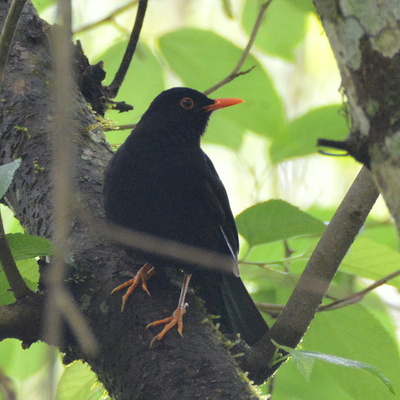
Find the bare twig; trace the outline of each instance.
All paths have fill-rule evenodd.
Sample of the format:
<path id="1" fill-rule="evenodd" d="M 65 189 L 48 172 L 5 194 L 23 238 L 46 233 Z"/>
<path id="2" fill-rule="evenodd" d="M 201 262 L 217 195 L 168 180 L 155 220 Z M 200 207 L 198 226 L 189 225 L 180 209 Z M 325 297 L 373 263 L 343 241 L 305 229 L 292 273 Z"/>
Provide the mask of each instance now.
<path id="1" fill-rule="evenodd" d="M 14 0 L 11 5 L 6 19 L 2 30 L 0 36 L 0 90 L 1 92 L 3 78 L 5 67 L 7 63 L 9 53 L 14 34 L 23 8 L 27 0 Z"/>
<path id="2" fill-rule="evenodd" d="M 135 51 L 138 42 L 144 19 L 147 7 L 148 0 L 139 0 L 138 9 L 135 22 L 126 50 L 119 68 L 111 84 L 107 87 L 109 94 L 110 98 L 115 98 L 121 86 L 129 67 Z"/>
<path id="3" fill-rule="evenodd" d="M 245 71 L 239 72 L 249 54 L 254 42 L 262 22 L 263 17 L 265 13 L 272 1 L 273 0 L 269 0 L 261 5 L 259 13 L 255 23 L 249 40 L 237 64 L 229 75 L 219 82 L 210 88 L 202 92 L 207 95 L 220 88 L 239 76 L 250 72 L 255 66 Z"/>
<path id="4" fill-rule="evenodd" d="M 375 282 L 364 289 L 347 297 L 319 307 L 318 311 L 322 311 L 331 310 L 344 307 L 348 305 L 354 304 L 362 300 L 366 294 L 370 293 L 373 290 L 382 285 L 387 283 L 390 280 L 395 278 L 400 275 L 400 270 L 398 270 L 388 275 Z"/>
<path id="5" fill-rule="evenodd" d="M 376 281 L 364 289 L 358 292 L 352 294 L 342 299 L 336 300 L 331 303 L 325 305 L 321 305 L 318 309 L 318 312 L 334 310 L 340 308 L 355 304 L 361 301 L 367 294 L 371 292 L 375 289 L 385 284 L 392 279 L 400 276 L 400 270 L 398 270 Z M 277 317 L 282 310 L 284 309 L 284 305 L 280 304 L 276 304 L 256 302 L 256 304 L 259 310 L 273 317 Z"/>
<path id="6" fill-rule="evenodd" d="M 4 229 L 1 213 L 0 211 L 0 263 L 6 276 L 7 280 L 14 295 L 17 300 L 22 298 L 33 294 L 33 293 L 26 284 L 19 272 L 7 241 L 6 235 Z"/>
<path id="7" fill-rule="evenodd" d="M 125 125 L 114 125 L 107 127 L 104 128 L 105 131 L 114 131 L 127 130 L 131 130 L 135 128 L 136 126 L 136 124 L 127 124 Z"/>
<path id="8" fill-rule="evenodd" d="M 138 2 L 138 1 L 134 2 L 131 2 L 115 10 L 109 15 L 108 16 L 97 21 L 86 25 L 74 31 L 74 34 L 78 34 L 97 27 L 103 24 L 103 23 L 112 22 L 114 21 L 115 17 L 123 13 L 134 6 L 134 4 Z"/>

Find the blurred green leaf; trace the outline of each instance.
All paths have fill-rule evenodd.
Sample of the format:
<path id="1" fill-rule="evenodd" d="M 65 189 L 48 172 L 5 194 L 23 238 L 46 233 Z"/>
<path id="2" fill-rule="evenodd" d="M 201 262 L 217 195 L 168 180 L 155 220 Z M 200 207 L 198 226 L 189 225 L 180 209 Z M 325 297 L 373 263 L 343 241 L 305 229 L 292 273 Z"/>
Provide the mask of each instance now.
<path id="1" fill-rule="evenodd" d="M 14 174 L 17 168 L 19 167 L 21 163 L 21 159 L 17 159 L 10 163 L 3 165 L 0 166 L 0 200 L 4 196 L 8 189 L 13 179 Z"/>
<path id="2" fill-rule="evenodd" d="M 21 381 L 33 375 L 46 366 L 48 362 L 47 354 L 48 346 L 43 343 L 33 343 L 27 351 L 23 349 L 19 340 L 13 339 L 7 339 L 0 342 L 0 365 L 5 375 L 11 376 L 15 379 Z"/>
<path id="3" fill-rule="evenodd" d="M 303 7 L 298 7 L 289 0 L 281 0 L 277 1 L 273 1 L 268 8 L 262 24 L 258 32 L 255 42 L 257 46 L 269 54 L 283 58 L 289 61 L 294 61 L 296 48 L 305 37 L 307 13 L 303 11 Z M 248 0 L 245 6 L 242 23 L 247 33 L 250 34 L 252 30 L 260 8 L 260 2 L 252 0 Z"/>
<path id="4" fill-rule="evenodd" d="M 288 203 L 281 200 L 270 200 L 266 202 L 260 203 L 245 210 L 236 217 L 236 221 L 239 233 L 247 240 L 250 246 L 254 246 L 268 242 L 287 239 L 299 236 L 320 234 L 324 231 L 325 227 L 324 223 Z"/>
<path id="5" fill-rule="evenodd" d="M 58 0 L 33 0 L 33 3 L 36 9 L 39 13 L 48 7 L 57 3 Z"/>
<path id="6" fill-rule="evenodd" d="M 288 0 L 293 6 L 297 7 L 303 11 L 304 12 L 315 12 L 315 8 L 312 0 Z"/>
<path id="7" fill-rule="evenodd" d="M 318 151 L 317 144 L 317 138 L 328 138 L 334 140 L 343 140 L 347 135 L 349 130 L 345 118 L 340 113 L 342 105 L 330 105 L 328 106 L 320 107 L 312 110 L 290 122 L 288 125 L 287 135 L 283 135 L 275 139 L 270 149 L 270 155 L 272 162 L 277 163 L 285 159 L 307 155 Z"/>
<path id="8" fill-rule="evenodd" d="M 377 400 L 381 400 L 399 398 L 400 382 L 397 375 L 400 370 L 399 350 L 397 345 L 395 332 L 388 332 L 375 317 L 373 313 L 360 304 L 356 304 L 333 311 L 321 312 L 316 315 L 302 342 L 302 349 L 315 349 L 320 352 L 354 360 L 369 364 L 375 367 L 393 383 L 394 391 L 398 394 L 394 397 L 380 381 L 372 377 L 363 370 L 352 368 L 339 368 L 334 365 L 326 363 L 319 363 L 315 365 L 310 376 L 310 381 L 300 380 L 294 376 L 296 368 L 295 363 L 290 360 L 282 365 L 277 375 L 274 390 L 274 397 L 278 400 L 288 399 L 327 400 Z"/>
<path id="9" fill-rule="evenodd" d="M 344 259 L 340 267 L 341 270 L 355 275 L 357 276 L 374 280 L 378 280 L 396 271 L 400 268 L 400 253 L 388 247 L 388 246 L 377 243 L 370 239 L 362 237 L 358 237 L 351 247 Z M 400 278 L 398 277 L 387 282 L 387 284 L 400 288 Z"/>
<path id="10" fill-rule="evenodd" d="M 160 92 L 164 90 L 164 77 L 162 67 L 158 60 L 147 46 L 140 42 L 137 48 L 134 58 L 118 94 L 116 101 L 123 101 L 134 106 L 134 110 L 128 112 L 120 113 L 116 111 L 108 111 L 105 117 L 113 119 L 119 124 L 130 124 L 137 123 L 144 112 L 148 107 L 150 103 Z M 96 62 L 102 60 L 107 74 L 106 84 L 111 83 L 119 66 L 127 44 L 127 40 L 116 44 L 108 49 L 100 56 Z M 107 138 L 112 144 L 122 143 L 131 131 L 112 131 L 107 134 Z"/>
<path id="11" fill-rule="evenodd" d="M 12 253 L 15 260 L 21 260 L 41 256 L 49 255 L 53 254 L 53 246 L 51 241 L 45 238 L 26 234 L 18 233 L 13 234 L 7 234 L 6 236 Z"/>
<path id="12" fill-rule="evenodd" d="M 285 120 L 282 103 L 269 77 L 261 65 L 253 56 L 249 56 L 242 69 L 243 71 L 256 66 L 250 73 L 239 77 L 216 91 L 209 97 L 239 97 L 244 99 L 246 103 L 219 112 L 212 117 L 210 126 L 205 137 L 206 141 L 225 145 L 237 149 L 241 142 L 244 131 L 249 130 L 268 136 L 273 137 L 281 135 L 285 128 Z M 185 85 L 202 91 L 212 86 L 229 75 L 241 57 L 242 51 L 227 40 L 213 32 L 187 28 L 166 34 L 160 38 L 160 48 L 172 69 L 182 80 Z"/>
<path id="13" fill-rule="evenodd" d="M 335 356 L 333 355 L 321 353 L 310 351 L 299 351 L 302 357 L 314 359 L 318 359 L 333 364 L 340 366 L 354 368 L 363 370 L 371 374 L 381 380 L 384 385 L 388 388 L 391 393 L 395 394 L 393 386 L 390 380 L 383 375 L 379 370 L 379 369 L 369 364 L 354 360 Z"/>
<path id="14" fill-rule="evenodd" d="M 103 400 L 110 399 L 108 396 L 104 395 L 104 388 L 98 384 L 98 379 L 88 366 L 80 361 L 76 361 L 68 365 L 65 369 L 58 384 L 55 400 L 71 400 L 69 399 L 78 400 Z"/>

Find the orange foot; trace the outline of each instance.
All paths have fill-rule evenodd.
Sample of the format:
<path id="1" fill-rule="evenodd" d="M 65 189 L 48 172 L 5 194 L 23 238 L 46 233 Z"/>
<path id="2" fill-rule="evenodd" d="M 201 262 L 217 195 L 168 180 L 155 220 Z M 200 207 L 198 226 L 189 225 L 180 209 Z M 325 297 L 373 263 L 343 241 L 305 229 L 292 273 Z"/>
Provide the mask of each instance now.
<path id="1" fill-rule="evenodd" d="M 183 337 L 182 330 L 183 332 L 183 316 L 186 312 L 185 304 L 183 307 L 178 307 L 174 312 L 172 316 L 164 319 L 155 321 L 147 325 L 146 329 L 160 324 L 166 324 L 163 330 L 156 336 L 151 340 L 150 345 L 150 349 L 154 345 L 155 341 L 159 341 L 163 338 L 166 333 L 176 325 L 177 325 L 177 329 L 180 335 Z"/>
<path id="2" fill-rule="evenodd" d="M 135 277 L 125 282 L 112 290 L 111 293 L 112 294 L 128 286 L 129 286 L 128 290 L 122 297 L 121 313 L 123 311 L 127 300 L 132 293 L 141 282 L 142 289 L 150 296 L 151 296 L 147 286 L 147 282 L 155 273 L 155 268 L 151 264 L 147 263 L 136 273 Z"/>

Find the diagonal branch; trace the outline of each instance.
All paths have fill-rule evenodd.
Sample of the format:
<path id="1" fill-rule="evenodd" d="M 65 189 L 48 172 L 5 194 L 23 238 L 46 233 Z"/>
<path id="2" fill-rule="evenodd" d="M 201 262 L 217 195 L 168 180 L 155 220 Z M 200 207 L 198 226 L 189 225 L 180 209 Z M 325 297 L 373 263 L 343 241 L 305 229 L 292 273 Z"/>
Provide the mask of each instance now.
<path id="1" fill-rule="evenodd" d="M 139 2 L 138 9 L 135 22 L 126 50 L 119 68 L 111 84 L 107 87 L 109 94 L 110 98 L 115 98 L 122 84 L 130 65 L 132 59 L 136 49 L 143 23 L 147 7 L 148 0 L 140 0 Z"/>
<path id="2" fill-rule="evenodd" d="M 351 305 L 360 302 L 367 294 L 371 292 L 375 289 L 385 284 L 389 281 L 399 276 L 400 276 L 400 270 L 398 270 L 376 281 L 364 289 L 348 296 L 344 298 L 337 300 L 325 305 L 321 305 L 318 309 L 318 312 L 324 311 L 328 311 L 333 310 Z M 256 302 L 257 307 L 263 312 L 271 316 L 276 318 L 279 314 L 284 309 L 284 305 L 278 304 Z"/>
<path id="3" fill-rule="evenodd" d="M 390 280 L 395 278 L 400 275 L 400 270 L 398 270 L 388 275 L 373 283 L 366 288 L 347 297 L 319 307 L 318 311 L 324 311 L 331 310 L 344 307 L 358 302 L 362 300 L 364 296 L 376 288 L 385 284 Z"/>
<path id="4" fill-rule="evenodd" d="M 259 13 L 255 23 L 249 40 L 237 64 L 229 75 L 215 85 L 208 89 L 203 92 L 206 96 L 223 86 L 230 82 L 234 79 L 251 71 L 255 66 L 245 71 L 239 72 L 249 54 L 254 42 L 262 22 L 263 17 L 265 13 L 272 1 L 273 0 L 269 0 L 261 5 Z"/>
<path id="5" fill-rule="evenodd" d="M 379 193 L 368 171 L 364 166 L 350 188 L 317 245 L 291 296 L 277 320 L 265 337 L 253 347 L 244 362 L 248 365 L 247 370 L 254 371 L 254 376 L 262 381 L 266 376 L 265 364 L 270 361 L 277 350 L 269 339 L 273 339 L 286 346 L 294 348 L 298 345 L 313 319 L 340 264 L 362 226 L 377 198 Z M 275 365 L 274 370 L 280 366 Z M 273 373 L 272 369 L 269 373 Z"/>

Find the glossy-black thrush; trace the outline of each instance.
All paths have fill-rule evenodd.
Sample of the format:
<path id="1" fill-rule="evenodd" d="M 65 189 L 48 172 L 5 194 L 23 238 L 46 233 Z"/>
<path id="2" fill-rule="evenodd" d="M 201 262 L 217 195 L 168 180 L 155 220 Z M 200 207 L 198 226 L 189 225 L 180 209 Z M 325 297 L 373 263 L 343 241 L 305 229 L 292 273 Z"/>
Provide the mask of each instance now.
<path id="1" fill-rule="evenodd" d="M 185 298 L 191 276 L 197 288 L 197 293 L 202 297 L 209 312 L 220 317 L 219 322 L 226 333 L 240 333 L 242 338 L 250 345 L 258 341 L 268 329 L 267 325 L 251 298 L 239 276 L 237 256 L 239 246 L 237 230 L 225 189 L 210 159 L 200 148 L 200 140 L 206 129 L 211 113 L 215 110 L 237 104 L 244 100 L 233 98 L 211 99 L 196 90 L 182 87 L 165 90 L 155 98 L 130 135 L 115 153 L 108 165 L 105 174 L 104 195 L 106 218 L 114 223 L 144 233 L 219 253 L 232 258 L 228 272 L 220 272 L 217 265 L 213 272 L 201 266 L 149 253 L 140 253 L 147 261 L 134 278 L 115 288 L 113 292 L 129 286 L 122 300 L 122 308 L 132 292 L 139 283 L 148 294 L 147 281 L 154 273 L 156 268 L 177 268 L 183 271 L 183 283 L 178 306 L 171 317 L 152 323 L 147 327 L 165 323 L 165 328 L 151 341 L 161 340 L 165 333 L 176 325 L 181 336 L 183 327 L 182 319 L 186 309 Z"/>

